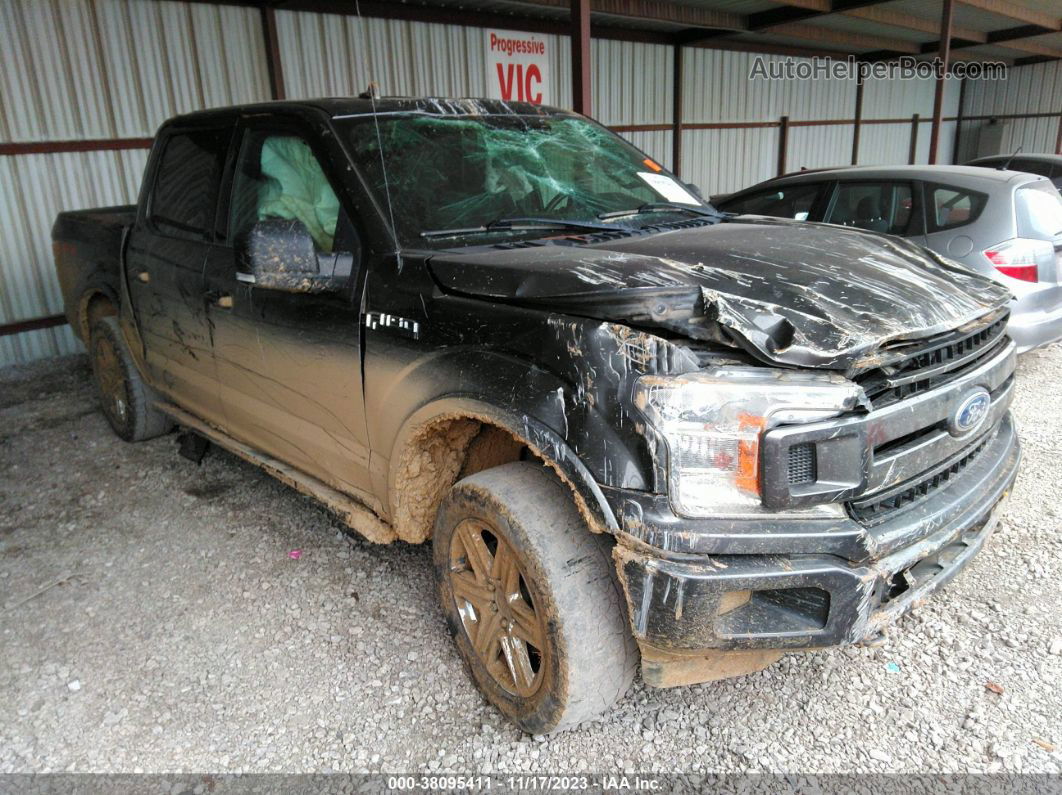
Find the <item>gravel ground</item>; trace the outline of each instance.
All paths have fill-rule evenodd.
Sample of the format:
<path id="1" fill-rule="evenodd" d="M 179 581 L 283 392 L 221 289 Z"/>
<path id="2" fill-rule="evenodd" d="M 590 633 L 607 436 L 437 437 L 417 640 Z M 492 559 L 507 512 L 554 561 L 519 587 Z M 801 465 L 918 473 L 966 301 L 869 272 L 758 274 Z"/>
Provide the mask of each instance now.
<path id="1" fill-rule="evenodd" d="M 602 771 L 695 772 L 1062 771 L 1062 533 L 1062 409 L 1062 345 L 1023 357 L 1016 408 L 1026 459 L 1004 522 L 990 546 L 946 590 L 904 620 L 883 646 L 787 656 L 765 671 L 735 680 L 661 692 L 636 684 L 623 703 L 596 723 L 550 738 L 525 738 L 481 699 L 466 677 L 435 605 L 428 547 L 382 546 L 347 537 L 326 513 L 253 467 L 216 450 L 199 467 L 177 456 L 174 436 L 134 445 L 119 442 L 95 409 L 86 360 L 74 357 L 0 371 L 0 718 L 0 771 L 223 772 L 227 771 L 550 772 Z"/>

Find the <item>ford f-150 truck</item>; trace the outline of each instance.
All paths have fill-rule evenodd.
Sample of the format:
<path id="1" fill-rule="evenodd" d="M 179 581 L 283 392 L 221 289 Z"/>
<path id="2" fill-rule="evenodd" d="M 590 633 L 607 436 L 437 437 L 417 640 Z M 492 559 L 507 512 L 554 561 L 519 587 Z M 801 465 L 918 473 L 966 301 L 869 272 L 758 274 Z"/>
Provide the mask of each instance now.
<path id="1" fill-rule="evenodd" d="M 855 229 L 719 213 L 653 159 L 589 119 L 562 110 L 495 101 L 367 98 L 276 103 L 198 112 L 167 121 L 154 140 L 137 206 L 61 213 L 53 230 L 56 263 L 70 322 L 90 351 L 104 413 L 120 438 L 135 442 L 181 427 L 186 454 L 215 443 L 326 504 L 354 529 L 375 542 L 431 542 L 440 602 L 461 656 L 486 697 L 527 732 L 550 732 L 590 718 L 621 698 L 639 668 L 648 685 L 673 686 L 755 671 L 786 652 L 877 640 L 896 619 L 966 566 L 992 533 L 1021 456 L 1009 412 L 1016 348 L 1006 335 L 1006 290 L 903 239 Z"/>

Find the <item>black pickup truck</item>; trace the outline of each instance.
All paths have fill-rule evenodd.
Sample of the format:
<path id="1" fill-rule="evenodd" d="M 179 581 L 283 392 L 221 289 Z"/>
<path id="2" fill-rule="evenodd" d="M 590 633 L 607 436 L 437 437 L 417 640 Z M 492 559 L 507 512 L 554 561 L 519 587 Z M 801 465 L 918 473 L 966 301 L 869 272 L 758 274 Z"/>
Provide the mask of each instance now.
<path id="1" fill-rule="evenodd" d="M 652 159 L 586 117 L 546 107 L 477 100 L 335 99 L 228 108 L 177 117 L 161 126 L 136 206 L 60 214 L 52 235 L 68 318 L 89 348 L 105 415 L 121 438 L 136 442 L 181 427 L 187 452 L 216 443 L 316 498 L 373 542 L 432 542 L 440 602 L 461 655 L 486 696 L 525 730 L 538 733 L 571 726 L 604 710 L 623 695 L 638 668 L 649 685 L 671 686 L 745 673 L 769 664 L 785 651 L 875 641 L 896 618 L 962 570 L 990 536 L 1021 457 L 1009 412 L 1016 348 L 1006 335 L 1007 291 L 944 258 L 901 240 L 854 229 L 719 213 Z"/>

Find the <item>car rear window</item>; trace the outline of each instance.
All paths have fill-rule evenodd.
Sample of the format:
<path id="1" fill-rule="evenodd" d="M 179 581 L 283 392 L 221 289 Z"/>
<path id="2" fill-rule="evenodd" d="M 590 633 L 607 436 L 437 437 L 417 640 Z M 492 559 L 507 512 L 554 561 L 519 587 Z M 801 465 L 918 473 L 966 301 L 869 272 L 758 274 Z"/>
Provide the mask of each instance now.
<path id="1" fill-rule="evenodd" d="M 1049 163 L 1045 162 L 1019 158 L 1012 161 L 1010 165 L 1010 170 L 1035 174 L 1047 177 L 1051 175 L 1051 167 Z"/>
<path id="2" fill-rule="evenodd" d="M 963 188 L 934 184 L 928 184 L 926 188 L 928 201 L 926 211 L 928 231 L 933 232 L 956 228 L 975 222 L 985 207 L 988 198 L 987 194 Z"/>
<path id="3" fill-rule="evenodd" d="M 213 224 L 217 195 L 218 182 L 227 148 L 230 129 L 226 128 L 199 130 L 172 134 L 166 139 L 157 172 L 150 207 L 151 221 L 160 232 L 181 237 L 205 238 Z"/>
<path id="4" fill-rule="evenodd" d="M 1062 197 L 1057 189 L 1046 179 L 1020 187 L 1015 191 L 1015 207 L 1019 237 L 1035 239 L 1054 240 L 1062 237 Z"/>

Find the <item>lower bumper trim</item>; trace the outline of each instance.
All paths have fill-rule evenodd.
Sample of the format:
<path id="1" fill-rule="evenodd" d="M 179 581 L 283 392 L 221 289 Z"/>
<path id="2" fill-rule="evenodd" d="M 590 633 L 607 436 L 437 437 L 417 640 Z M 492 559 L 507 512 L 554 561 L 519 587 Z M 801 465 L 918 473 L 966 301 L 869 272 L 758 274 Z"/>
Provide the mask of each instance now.
<path id="1" fill-rule="evenodd" d="M 990 510 L 961 527 L 949 526 L 872 563 L 857 565 L 833 556 L 738 556 L 659 558 L 643 547 L 616 544 L 614 555 L 629 605 L 633 631 L 639 643 L 666 654 L 690 654 L 693 650 L 806 649 L 871 640 L 879 636 L 888 625 L 950 580 L 967 565 L 992 535 L 1015 473 L 1010 473 Z"/>
<path id="2" fill-rule="evenodd" d="M 641 669 L 643 682 L 651 687 L 664 688 L 690 685 L 740 676 L 759 671 L 775 662 L 785 653 L 781 650 L 765 649 L 730 651 L 704 650 L 693 654 L 677 654 L 641 644 Z"/>

